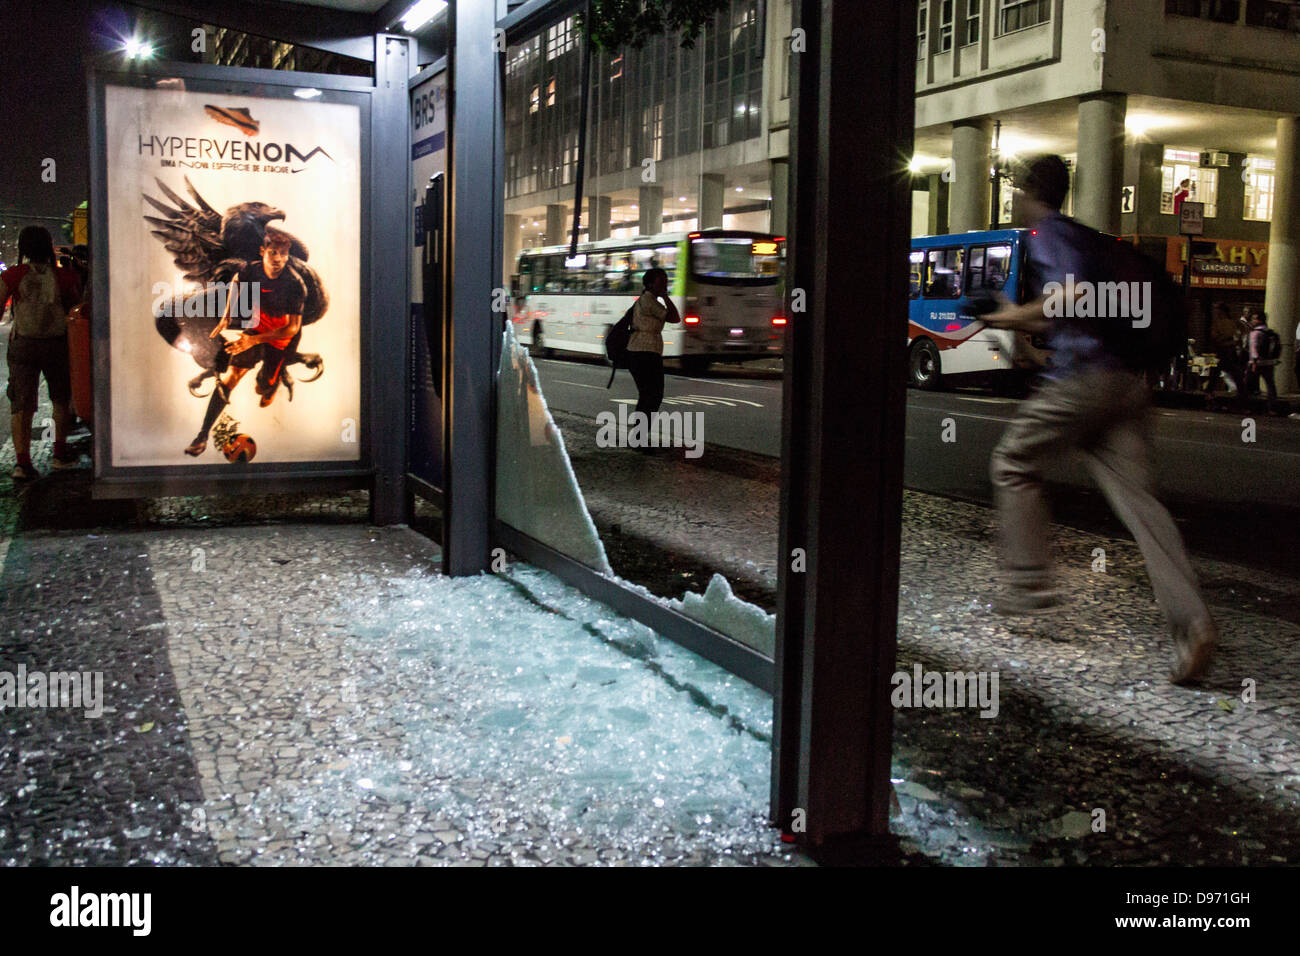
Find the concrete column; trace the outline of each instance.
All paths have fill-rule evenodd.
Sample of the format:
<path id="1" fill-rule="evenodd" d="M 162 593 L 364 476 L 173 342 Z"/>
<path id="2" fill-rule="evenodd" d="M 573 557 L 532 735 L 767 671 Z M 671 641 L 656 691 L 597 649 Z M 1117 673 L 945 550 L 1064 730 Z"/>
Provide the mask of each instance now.
<path id="1" fill-rule="evenodd" d="M 1080 100 L 1078 111 L 1078 138 L 1074 204 L 1074 217 L 1081 222 L 1105 233 L 1120 234 L 1120 205 L 1123 174 L 1126 98 L 1124 94 L 1102 94 Z"/>
<path id="2" fill-rule="evenodd" d="M 612 213 L 612 201 L 610 196 L 591 196 L 588 200 L 587 223 L 591 242 L 610 238 Z"/>
<path id="3" fill-rule="evenodd" d="M 1129 215 L 1121 215 L 1122 234 L 1166 234 L 1170 229 L 1162 220 L 1160 211 L 1161 169 L 1164 148 L 1163 144 L 1133 141 L 1127 144 L 1125 151 L 1125 174 L 1121 187 L 1129 185 L 1136 186 L 1136 213 Z M 1175 225 L 1171 231 L 1178 231 Z"/>
<path id="4" fill-rule="evenodd" d="M 1241 175 L 1246 154 L 1238 152 L 1229 152 L 1229 167 L 1219 169 L 1216 203 L 1217 209 L 1215 218 L 1205 220 L 1207 235 L 1216 238 L 1238 239 L 1247 237 L 1242 234 L 1242 223 L 1245 199 L 1245 183 Z"/>
<path id="5" fill-rule="evenodd" d="M 571 223 L 566 204 L 549 204 L 546 208 L 546 217 L 545 240 L 547 245 L 555 246 L 564 244 L 570 238 Z"/>
<path id="6" fill-rule="evenodd" d="M 523 220 L 521 216 L 508 214 L 504 216 L 503 243 L 503 277 L 502 288 L 511 288 L 510 279 L 518 270 L 518 258 L 522 248 L 523 238 Z"/>
<path id="7" fill-rule="evenodd" d="M 785 235 L 789 229 L 788 217 L 789 201 L 789 159 L 771 160 L 771 210 L 769 224 L 769 231 L 776 235 Z"/>
<path id="8" fill-rule="evenodd" d="M 939 173 L 928 175 L 929 199 L 927 235 L 940 235 L 947 234 L 949 230 L 949 218 L 950 196 L 949 182 Z"/>
<path id="9" fill-rule="evenodd" d="M 639 231 L 641 235 L 653 235 L 663 231 L 663 190 L 662 186 L 644 185 L 639 188 L 638 208 L 639 212 Z"/>
<path id="10" fill-rule="evenodd" d="M 725 177 L 720 174 L 702 174 L 700 182 L 699 229 L 722 228 L 723 223 L 725 196 Z"/>
<path id="11" fill-rule="evenodd" d="M 1291 392 L 1296 390 L 1294 375 L 1295 363 L 1294 351 L 1296 324 L 1300 317 L 1300 155 L 1299 130 L 1300 120 L 1294 116 L 1277 119 L 1277 140 L 1273 214 L 1270 228 L 1265 303 L 1269 326 L 1278 332 L 1283 344 L 1282 360 L 1274 372 L 1279 391 Z"/>
<path id="12" fill-rule="evenodd" d="M 954 233 L 988 228 L 990 217 L 990 174 L 992 121 L 986 117 L 954 122 L 952 145 L 953 154 L 949 209 L 950 229 Z"/>

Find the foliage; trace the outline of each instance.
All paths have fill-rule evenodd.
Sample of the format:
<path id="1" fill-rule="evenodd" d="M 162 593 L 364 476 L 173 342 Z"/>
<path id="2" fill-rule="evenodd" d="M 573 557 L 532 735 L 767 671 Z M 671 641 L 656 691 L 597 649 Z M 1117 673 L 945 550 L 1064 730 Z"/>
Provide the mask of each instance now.
<path id="1" fill-rule="evenodd" d="M 702 27 L 709 25 L 717 14 L 729 8 L 731 0 L 591 0 L 590 40 L 600 49 L 613 49 L 626 46 L 640 49 L 651 36 L 680 31 L 682 47 L 692 49 Z M 579 16 L 579 26 L 586 32 L 585 18 Z"/>

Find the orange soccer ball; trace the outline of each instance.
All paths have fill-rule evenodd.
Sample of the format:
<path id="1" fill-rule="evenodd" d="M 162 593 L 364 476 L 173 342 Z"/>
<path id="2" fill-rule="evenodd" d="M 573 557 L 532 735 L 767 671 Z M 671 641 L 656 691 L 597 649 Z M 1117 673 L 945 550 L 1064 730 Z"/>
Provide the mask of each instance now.
<path id="1" fill-rule="evenodd" d="M 253 438 L 246 434 L 240 433 L 233 436 L 225 445 L 223 449 L 224 455 L 230 463 L 244 463 L 251 462 L 256 455 L 257 447 Z"/>

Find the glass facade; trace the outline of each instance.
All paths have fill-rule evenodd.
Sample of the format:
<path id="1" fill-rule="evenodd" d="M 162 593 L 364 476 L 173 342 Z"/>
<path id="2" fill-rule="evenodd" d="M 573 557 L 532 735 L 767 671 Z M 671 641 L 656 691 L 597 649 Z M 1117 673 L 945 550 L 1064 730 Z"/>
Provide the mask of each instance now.
<path id="1" fill-rule="evenodd" d="M 643 48 L 599 51 L 593 57 L 589 173 L 598 175 L 640 168 L 645 159 L 660 161 L 761 136 L 764 47 L 762 4 L 757 0 L 734 0 L 711 29 L 705 30 L 693 49 L 681 48 L 679 35 L 652 38 Z M 506 199 L 569 185 L 575 180 L 580 102 L 581 45 L 573 17 L 510 49 L 506 69 Z"/>

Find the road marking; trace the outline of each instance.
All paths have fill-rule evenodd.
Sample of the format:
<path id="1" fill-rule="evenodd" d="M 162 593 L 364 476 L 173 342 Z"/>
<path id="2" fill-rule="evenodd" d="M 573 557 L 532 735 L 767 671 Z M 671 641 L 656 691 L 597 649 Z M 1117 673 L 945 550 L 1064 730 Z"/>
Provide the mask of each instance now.
<path id="1" fill-rule="evenodd" d="M 564 384 L 604 391 L 605 387 L 583 383 L 573 382 L 565 380 L 552 380 L 552 384 Z"/>
<path id="2" fill-rule="evenodd" d="M 714 396 L 688 395 L 684 396 L 668 396 L 663 399 L 663 405 L 693 405 L 697 404 L 706 406 L 719 405 L 734 407 L 741 404 L 761 408 L 766 407 L 760 403 L 745 400 L 725 398 Z M 612 399 L 612 403 L 633 405 L 637 404 L 637 399 Z"/>
<path id="3" fill-rule="evenodd" d="M 690 381 L 699 381 L 706 382 L 711 385 L 716 385 L 744 389 L 752 389 L 772 391 L 782 389 L 783 385 L 768 385 L 736 382 L 714 379 L 693 379 L 687 376 L 675 375 L 670 375 L 666 377 L 678 379 L 684 379 Z"/>

